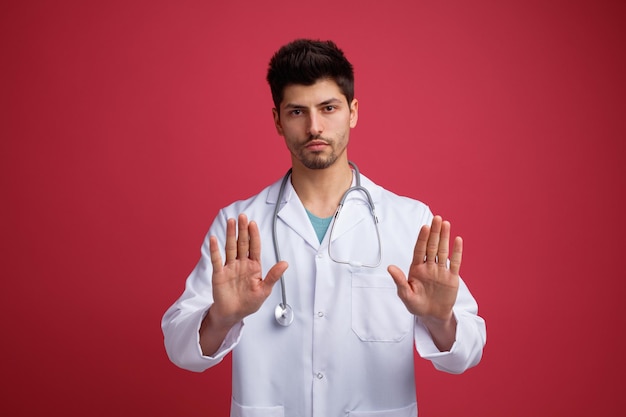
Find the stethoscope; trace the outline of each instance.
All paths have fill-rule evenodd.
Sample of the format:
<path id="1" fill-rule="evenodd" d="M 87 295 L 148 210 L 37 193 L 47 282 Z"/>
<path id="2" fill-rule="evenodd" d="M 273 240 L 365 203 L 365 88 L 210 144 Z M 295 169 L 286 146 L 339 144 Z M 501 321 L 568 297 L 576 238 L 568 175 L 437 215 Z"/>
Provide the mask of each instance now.
<path id="1" fill-rule="evenodd" d="M 351 187 L 343 194 L 333 218 L 329 238 L 328 251 L 330 259 L 337 263 L 346 264 L 358 267 L 376 268 L 380 265 L 382 258 L 382 252 L 381 239 L 378 224 L 378 219 L 375 213 L 374 203 L 368 190 L 361 185 L 361 179 L 359 169 L 353 162 L 349 161 L 350 166 L 354 169 L 356 185 Z M 371 264 L 366 264 L 359 262 L 343 260 L 339 260 L 333 257 L 331 249 L 333 231 L 338 219 L 340 213 L 348 195 L 355 191 L 360 191 L 366 196 L 370 212 L 373 219 L 377 236 L 379 249 L 377 261 Z M 275 318 L 278 324 L 282 326 L 288 326 L 293 322 L 294 316 L 293 309 L 287 302 L 284 276 L 281 275 L 280 281 L 282 300 L 275 308 Z M 276 229 L 279 209 L 283 198 L 286 186 L 293 169 L 289 169 L 282 180 L 273 216 L 272 227 L 272 232 L 274 249 L 277 262 L 281 261 Z"/>

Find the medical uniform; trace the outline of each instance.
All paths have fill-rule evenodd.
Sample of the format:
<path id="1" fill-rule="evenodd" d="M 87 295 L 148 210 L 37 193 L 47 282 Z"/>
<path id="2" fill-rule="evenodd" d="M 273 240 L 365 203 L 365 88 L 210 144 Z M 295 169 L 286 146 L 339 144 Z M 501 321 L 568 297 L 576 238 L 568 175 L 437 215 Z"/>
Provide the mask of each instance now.
<path id="1" fill-rule="evenodd" d="M 486 337 L 484 320 L 477 315 L 477 304 L 462 280 L 454 309 L 457 325 L 456 341 L 449 352 L 439 352 L 421 321 L 409 313 L 397 295 L 396 286 L 386 269 L 391 263 L 407 271 L 412 259 L 415 242 L 421 226 L 430 223 L 433 217 L 427 206 L 415 200 L 393 194 L 362 176 L 362 184 L 371 194 L 379 221 L 382 261 L 377 268 L 358 267 L 358 263 L 375 262 L 380 253 L 374 224 L 364 197 L 359 191 L 350 194 L 332 233 L 332 255 L 335 260 L 352 261 L 352 265 L 334 262 L 329 255 L 330 228 L 320 243 L 304 208 L 291 184 L 287 184 L 278 215 L 277 234 L 282 259 L 290 264 L 284 275 L 287 299 L 296 314 L 293 323 L 287 327 L 277 325 L 273 310 L 281 301 L 280 282 L 275 285 L 272 293 L 259 310 L 232 329 L 214 357 L 203 356 L 199 344 L 199 327 L 212 302 L 209 236 L 214 235 L 224 245 L 227 219 L 244 213 L 258 224 L 261 236 L 263 277 L 276 262 L 272 241 L 272 220 L 280 185 L 280 180 L 252 198 L 237 202 L 221 210 L 212 225 L 203 244 L 201 258 L 187 280 L 183 294 L 165 313 L 162 322 L 166 351 L 175 364 L 188 370 L 200 372 L 217 364 L 231 351 L 233 355 L 233 377 L 231 417 L 323 417 L 360 416 L 413 417 L 417 415 L 414 375 L 414 348 L 437 368 L 450 373 L 460 373 L 479 362 Z"/>

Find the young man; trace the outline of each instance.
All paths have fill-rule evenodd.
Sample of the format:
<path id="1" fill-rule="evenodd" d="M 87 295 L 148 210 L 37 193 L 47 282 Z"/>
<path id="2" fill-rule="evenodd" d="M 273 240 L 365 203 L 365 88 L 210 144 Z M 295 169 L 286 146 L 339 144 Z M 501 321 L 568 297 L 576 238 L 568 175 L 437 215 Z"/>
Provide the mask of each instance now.
<path id="1" fill-rule="evenodd" d="M 458 236 L 450 246 L 450 224 L 432 213 L 424 203 L 390 193 L 360 174 L 348 163 L 347 148 L 350 130 L 358 121 L 358 102 L 354 97 L 352 66 L 333 42 L 298 40 L 282 47 L 271 59 L 267 77 L 274 101 L 274 123 L 291 154 L 292 173 L 248 200 L 239 201 L 221 210 L 208 232 L 198 264 L 188 278 L 184 293 L 165 313 L 162 323 L 167 353 L 176 365 L 194 371 L 203 371 L 219 363 L 229 352 L 233 351 L 233 389 L 231 416 L 303 416 L 336 417 L 350 415 L 417 416 L 414 378 L 413 349 L 444 372 L 460 373 L 479 362 L 486 337 L 484 320 L 477 315 L 477 304 L 459 276 L 463 242 Z M 285 286 L 273 286 L 283 276 Z M 341 216 L 333 216 L 341 204 Z M 271 246 L 279 247 L 280 259 Z M 347 189 L 360 185 L 345 196 Z"/>

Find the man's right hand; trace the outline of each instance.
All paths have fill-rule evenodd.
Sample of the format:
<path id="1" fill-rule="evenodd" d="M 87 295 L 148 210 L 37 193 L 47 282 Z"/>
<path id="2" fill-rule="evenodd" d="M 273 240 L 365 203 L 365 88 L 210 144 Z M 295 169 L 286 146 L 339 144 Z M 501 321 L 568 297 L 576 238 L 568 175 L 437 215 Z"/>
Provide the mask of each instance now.
<path id="1" fill-rule="evenodd" d="M 280 278 L 289 265 L 284 261 L 280 261 L 271 268 L 263 280 L 260 257 L 261 245 L 258 227 L 254 221 L 248 222 L 246 214 L 240 214 L 238 220 L 228 218 L 225 251 L 226 260 L 223 264 L 216 236 L 210 236 L 210 254 L 213 270 L 212 279 L 214 303 L 211 307 L 200 328 L 200 344 L 205 355 L 211 355 L 216 352 L 230 328 L 247 316 L 257 311 L 270 294 L 274 285 Z"/>

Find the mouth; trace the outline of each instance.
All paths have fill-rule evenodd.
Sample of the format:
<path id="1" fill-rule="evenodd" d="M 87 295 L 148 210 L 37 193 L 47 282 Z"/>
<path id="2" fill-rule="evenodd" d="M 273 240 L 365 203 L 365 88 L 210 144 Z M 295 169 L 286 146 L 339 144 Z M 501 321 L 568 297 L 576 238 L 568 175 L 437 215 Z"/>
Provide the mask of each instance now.
<path id="1" fill-rule="evenodd" d="M 320 151 L 322 150 L 329 145 L 326 141 L 322 140 L 315 139 L 308 142 L 305 146 L 305 148 L 311 151 Z"/>

